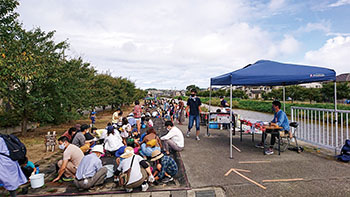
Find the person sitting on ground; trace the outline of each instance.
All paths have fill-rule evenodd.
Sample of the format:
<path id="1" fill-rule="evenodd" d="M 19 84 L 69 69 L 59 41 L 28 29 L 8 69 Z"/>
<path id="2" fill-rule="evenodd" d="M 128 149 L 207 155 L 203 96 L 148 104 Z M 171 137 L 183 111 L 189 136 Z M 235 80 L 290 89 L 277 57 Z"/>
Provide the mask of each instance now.
<path id="1" fill-rule="evenodd" d="M 149 115 L 146 115 L 145 119 L 146 125 L 147 126 L 150 128 L 154 126 L 152 125 L 154 125 L 152 120 L 151 119 Z"/>
<path id="2" fill-rule="evenodd" d="M 72 143 L 73 144 L 79 147 L 85 153 L 87 153 L 89 151 L 90 147 L 90 142 L 93 140 L 86 140 L 85 135 L 87 133 L 89 128 L 90 128 L 87 124 L 83 124 L 81 127 L 81 131 L 76 133 L 75 137 L 73 138 Z"/>
<path id="3" fill-rule="evenodd" d="M 100 158 L 103 153 L 104 155 L 103 146 L 101 145 L 95 145 L 91 151 L 92 153 L 85 156 L 84 156 L 79 165 L 76 172 L 76 179 L 75 177 L 74 184 L 75 184 L 77 188 L 84 189 L 89 189 L 92 187 L 97 186 L 103 184 L 105 178 L 107 173 L 107 168 L 102 166 L 102 162 Z"/>
<path id="4" fill-rule="evenodd" d="M 76 127 L 73 127 L 69 128 L 69 130 L 65 132 L 62 136 L 66 136 L 68 138 L 69 142 L 72 142 L 72 140 L 77 131 Z"/>
<path id="5" fill-rule="evenodd" d="M 171 121 L 166 121 L 165 124 L 165 126 L 168 131 L 168 133 L 160 138 L 163 143 L 163 148 L 167 155 L 168 154 L 169 156 L 170 152 L 169 153 L 170 149 L 174 150 L 175 151 L 182 151 L 184 147 L 184 138 L 183 134 L 180 129 L 179 130 L 176 126 L 175 127 Z"/>
<path id="6" fill-rule="evenodd" d="M 64 150 L 63 155 L 63 159 L 58 161 L 57 166 L 57 168 L 59 168 L 58 172 L 58 176 L 51 182 L 55 182 L 59 180 L 60 180 L 61 176 L 64 181 L 70 181 L 74 179 L 75 178 L 76 170 L 84 156 L 84 154 L 80 148 L 73 144 L 70 144 L 68 138 L 64 136 L 63 136 L 58 139 L 59 149 Z"/>
<path id="7" fill-rule="evenodd" d="M 122 120 L 121 134 L 121 138 L 122 136 L 125 140 L 129 135 L 129 131 L 130 133 L 132 129 L 132 127 L 127 118 L 125 116 Z"/>
<path id="8" fill-rule="evenodd" d="M 20 163 L 21 169 L 25 175 L 28 180 L 29 178 L 32 174 L 35 174 L 36 170 L 36 168 L 33 162 L 29 161 L 27 157 L 22 158 L 24 159 L 18 160 L 19 165 Z"/>
<path id="9" fill-rule="evenodd" d="M 120 120 L 120 118 L 121 114 L 120 116 L 121 110 L 120 108 L 116 108 L 118 109 L 113 113 L 112 120 L 112 124 L 117 124 Z"/>
<path id="10" fill-rule="evenodd" d="M 127 192 L 132 192 L 134 188 L 136 188 L 140 186 L 142 187 L 142 191 L 146 191 L 149 187 L 147 181 L 151 182 L 155 181 L 153 176 L 149 165 L 141 156 L 137 155 L 134 154 L 134 151 L 132 147 L 126 147 L 124 152 L 121 156 L 122 160 L 121 160 L 119 165 L 116 170 L 115 175 L 117 176 L 122 172 L 126 172 L 131 167 L 130 177 L 129 180 L 126 185 L 125 188 Z"/>
<path id="11" fill-rule="evenodd" d="M 278 126 L 283 128 L 281 130 L 285 132 L 285 134 L 289 134 L 289 136 L 292 140 L 293 136 L 292 133 L 290 131 L 289 121 L 287 116 L 285 112 L 280 109 L 281 107 L 281 103 L 278 101 L 273 101 L 272 104 L 272 108 L 274 112 L 274 117 L 271 122 L 272 127 L 273 126 Z M 271 134 L 270 148 L 267 149 L 265 153 L 268 155 L 274 154 L 273 153 L 273 149 L 272 149 L 278 136 L 277 134 L 273 134 L 272 136 Z M 267 134 L 265 133 L 264 133 L 262 138 L 262 142 L 257 145 L 257 147 L 262 147 L 264 146 L 263 141 L 263 136 L 266 139 Z"/>
<path id="12" fill-rule="evenodd" d="M 173 181 L 173 176 L 175 176 L 176 175 L 178 171 L 178 167 L 175 161 L 172 157 L 168 156 L 165 155 L 158 150 L 156 150 L 152 152 L 152 157 L 151 161 L 155 162 L 156 163 L 155 176 L 155 180 L 157 181 L 161 181 L 165 183 L 168 182 Z"/>
<path id="13" fill-rule="evenodd" d="M 124 146 L 123 141 L 123 140 L 120 135 L 119 132 L 115 132 L 115 130 L 113 126 L 109 126 L 107 129 L 107 136 L 104 140 L 104 145 L 106 152 L 107 156 L 114 156 L 119 149 Z M 118 154 L 117 157 L 121 155 L 122 154 Z"/>
<path id="14" fill-rule="evenodd" d="M 158 150 L 160 151 L 161 149 L 161 142 L 159 137 L 158 137 L 154 128 L 149 128 L 146 132 L 146 136 L 145 136 L 140 144 L 141 144 L 141 148 L 140 155 L 148 157 L 151 157 L 153 151 Z"/>
<path id="15" fill-rule="evenodd" d="M 26 183 L 27 179 L 25 175 L 22 171 L 17 161 L 14 161 L 9 157 L 10 155 L 9 151 L 4 139 L 0 135 L 0 184 L 2 184 L 4 188 L 10 192 L 10 196 L 16 196 L 16 189 L 21 185 Z"/>

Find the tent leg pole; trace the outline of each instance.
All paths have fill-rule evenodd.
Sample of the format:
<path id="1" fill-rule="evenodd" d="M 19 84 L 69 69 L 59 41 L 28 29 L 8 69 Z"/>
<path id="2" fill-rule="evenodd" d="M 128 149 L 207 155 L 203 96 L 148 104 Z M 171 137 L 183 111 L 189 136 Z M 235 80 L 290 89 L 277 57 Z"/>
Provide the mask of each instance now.
<path id="1" fill-rule="evenodd" d="M 283 84 L 283 102 L 284 112 L 286 112 L 285 99 L 285 87 Z"/>
<path id="2" fill-rule="evenodd" d="M 211 110 L 210 112 L 211 108 L 211 96 L 212 90 L 212 86 L 210 83 L 209 96 L 209 106 L 208 110 L 209 112 L 208 116 L 207 129 L 207 134 L 208 138 L 210 135 L 209 130 L 209 126 L 210 114 Z"/>
<path id="3" fill-rule="evenodd" d="M 336 142 L 335 155 L 337 155 L 338 141 L 338 119 L 337 104 L 337 90 L 336 79 L 334 82 L 334 103 L 335 119 L 335 126 L 336 138 Z M 339 142 L 342 143 L 344 142 Z"/>
<path id="4" fill-rule="evenodd" d="M 233 159 L 233 152 L 232 148 L 233 150 L 232 137 L 232 129 L 233 131 L 232 125 L 233 121 L 232 123 L 232 83 L 230 86 L 230 128 L 229 126 L 230 130 L 230 158 Z"/>

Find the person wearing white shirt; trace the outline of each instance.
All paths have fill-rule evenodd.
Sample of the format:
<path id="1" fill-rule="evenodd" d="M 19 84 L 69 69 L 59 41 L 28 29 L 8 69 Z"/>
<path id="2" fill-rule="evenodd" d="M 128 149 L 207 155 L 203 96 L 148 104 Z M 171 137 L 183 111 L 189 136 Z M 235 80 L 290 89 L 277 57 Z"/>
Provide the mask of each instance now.
<path id="1" fill-rule="evenodd" d="M 116 154 L 114 153 L 120 149 L 120 148 L 124 146 L 123 141 L 119 133 L 114 131 L 114 127 L 113 126 L 109 126 L 107 129 L 107 136 L 104 140 L 104 147 L 107 153 L 107 154 L 114 155 Z"/>
<path id="2" fill-rule="evenodd" d="M 181 130 L 174 126 L 172 122 L 170 121 L 166 121 L 165 124 L 165 126 L 169 132 L 166 135 L 161 137 L 160 139 L 162 140 L 164 146 L 163 147 L 167 155 L 168 153 L 169 155 L 170 148 L 175 151 L 182 151 L 184 147 L 184 137 L 182 132 L 181 131 Z"/>

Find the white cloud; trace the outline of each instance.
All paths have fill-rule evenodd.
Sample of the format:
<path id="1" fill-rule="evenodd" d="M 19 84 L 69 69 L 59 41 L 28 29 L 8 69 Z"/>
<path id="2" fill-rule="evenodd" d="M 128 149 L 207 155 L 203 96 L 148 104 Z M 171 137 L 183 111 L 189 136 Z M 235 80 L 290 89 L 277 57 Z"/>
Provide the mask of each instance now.
<path id="1" fill-rule="evenodd" d="M 323 66 L 336 70 L 337 74 L 346 73 L 344 72 L 349 73 L 350 71 L 350 36 L 338 36 L 328 40 L 327 41 L 320 49 L 314 51 L 310 51 L 305 54 L 305 61 L 312 64 Z"/>
<path id="2" fill-rule="evenodd" d="M 328 5 L 328 7 L 337 7 L 350 4 L 350 0 L 339 0 L 336 2 Z"/>
<path id="3" fill-rule="evenodd" d="M 276 10 L 277 10 L 283 7 L 284 5 L 285 7 L 285 0 L 271 0 L 269 4 L 268 3 L 268 8 L 273 11 Z"/>
<path id="4" fill-rule="evenodd" d="M 283 55 L 284 54 L 292 54 L 298 51 L 300 45 L 299 41 L 297 41 L 294 37 L 289 35 L 285 35 L 283 40 L 281 41 L 280 45 L 280 49 Z"/>
<path id="5" fill-rule="evenodd" d="M 232 1 L 228 0 L 214 1 L 204 1 L 200 0 L 190 1 L 157 1 L 153 0 L 137 1 L 117 1 L 111 0 L 102 2 L 90 0 L 78 0 L 74 1 L 64 0 L 36 0 L 26 1 L 22 0 L 19 8 L 20 18 L 26 27 L 40 26 L 44 30 L 56 30 L 56 40 L 64 40 L 68 38 L 73 56 L 82 56 L 85 60 L 89 61 L 100 71 L 108 70 L 115 76 L 124 76 L 136 81 L 137 87 L 151 87 L 168 88 L 173 87 L 184 88 L 189 84 L 197 84 L 203 87 L 207 86 L 211 77 L 240 68 L 259 59 L 270 59 L 295 53 L 299 47 L 299 43 L 292 35 L 287 35 L 280 39 L 271 32 L 249 23 L 253 8 L 243 0 Z M 276 11 L 285 5 L 284 1 L 275 0 L 263 6 Z"/>
<path id="6" fill-rule="evenodd" d="M 296 31 L 299 33 L 308 32 L 317 31 L 321 31 L 327 33 L 329 33 L 331 29 L 331 25 L 330 21 L 322 20 L 322 21 L 314 23 L 307 23 L 306 26 L 301 27 Z"/>

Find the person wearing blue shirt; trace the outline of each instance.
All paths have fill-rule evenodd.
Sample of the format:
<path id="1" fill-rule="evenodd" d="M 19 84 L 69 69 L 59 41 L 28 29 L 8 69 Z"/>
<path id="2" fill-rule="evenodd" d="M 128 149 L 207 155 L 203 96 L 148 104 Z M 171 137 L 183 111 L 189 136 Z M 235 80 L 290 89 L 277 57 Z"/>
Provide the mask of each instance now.
<path id="1" fill-rule="evenodd" d="M 76 172 L 76 176 L 74 182 L 77 187 L 83 189 L 88 189 L 97 185 L 99 185 L 103 184 L 107 173 L 107 168 L 102 166 L 102 162 L 100 159 L 101 155 L 104 154 L 103 146 L 101 145 L 97 145 L 92 149 L 92 153 L 86 156 L 84 156 L 79 165 Z"/>
<path id="2" fill-rule="evenodd" d="M 291 131 L 290 133 L 289 121 L 287 116 L 285 112 L 281 110 L 281 103 L 278 101 L 273 101 L 272 104 L 272 109 L 274 112 L 274 117 L 271 122 L 271 125 L 279 126 L 283 128 L 282 130 L 285 131 L 286 134 L 289 133 L 290 138 L 293 138 Z M 269 155 L 273 154 L 273 150 L 272 148 L 274 145 L 276 140 L 277 134 L 272 134 L 271 137 L 270 148 L 267 149 L 265 153 L 268 155 Z M 259 144 L 255 146 L 259 147 L 263 147 L 263 139 L 262 142 Z M 262 134 L 265 135 L 265 140 L 267 135 L 266 133 Z"/>

